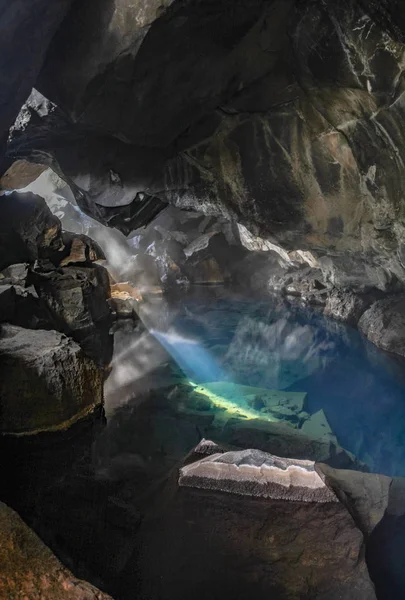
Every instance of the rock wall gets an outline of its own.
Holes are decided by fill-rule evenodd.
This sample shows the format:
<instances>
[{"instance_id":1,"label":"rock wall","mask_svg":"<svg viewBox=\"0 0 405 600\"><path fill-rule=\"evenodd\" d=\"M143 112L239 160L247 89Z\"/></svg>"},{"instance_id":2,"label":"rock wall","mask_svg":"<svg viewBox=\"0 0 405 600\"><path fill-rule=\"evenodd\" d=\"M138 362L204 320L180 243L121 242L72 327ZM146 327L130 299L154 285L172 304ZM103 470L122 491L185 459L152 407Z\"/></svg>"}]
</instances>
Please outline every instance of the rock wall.
<instances>
[{"instance_id":1,"label":"rock wall","mask_svg":"<svg viewBox=\"0 0 405 600\"><path fill-rule=\"evenodd\" d=\"M48 158L70 179L88 212L125 230L146 197L153 212L159 209L156 198L210 214L223 215L243 223L251 231L290 250L311 249L320 257L328 256L338 287L373 287L387 291L404 284L404 160L402 126L404 115L404 14L397 2L297 0L239 3L206 1L157 3L111 0L74 5L54 39L36 86L63 110L44 117L39 116L21 133L16 129L9 151L11 157Z\"/></svg>"}]
</instances>

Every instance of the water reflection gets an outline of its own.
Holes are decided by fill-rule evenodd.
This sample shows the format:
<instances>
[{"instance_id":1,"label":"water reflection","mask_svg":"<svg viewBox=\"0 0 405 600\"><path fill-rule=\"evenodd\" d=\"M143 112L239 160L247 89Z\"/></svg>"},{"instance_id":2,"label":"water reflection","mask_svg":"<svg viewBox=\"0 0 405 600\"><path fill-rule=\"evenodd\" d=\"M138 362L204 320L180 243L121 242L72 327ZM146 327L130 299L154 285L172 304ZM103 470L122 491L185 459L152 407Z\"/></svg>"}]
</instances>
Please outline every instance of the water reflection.
<instances>
[{"instance_id":1,"label":"water reflection","mask_svg":"<svg viewBox=\"0 0 405 600\"><path fill-rule=\"evenodd\" d=\"M151 333L165 351L165 359L160 365L169 365L171 376L161 379L151 374L155 387L181 380L182 375L198 384L223 381L270 390L305 394L305 411L312 415L322 410L327 422L340 445L353 453L373 471L396 475L405 475L405 388L402 366L364 339L356 330L323 318L322 314L275 299L251 299L225 291L206 292L204 297L199 289L197 297L192 295L166 303L164 326L159 328L154 326ZM262 404L256 400L250 401L249 411ZM285 419L291 424L294 419L285 408ZM266 408L256 415L262 419L265 409L267 417L271 409ZM135 347L140 348L141 341L137 341Z\"/></svg>"}]
</instances>

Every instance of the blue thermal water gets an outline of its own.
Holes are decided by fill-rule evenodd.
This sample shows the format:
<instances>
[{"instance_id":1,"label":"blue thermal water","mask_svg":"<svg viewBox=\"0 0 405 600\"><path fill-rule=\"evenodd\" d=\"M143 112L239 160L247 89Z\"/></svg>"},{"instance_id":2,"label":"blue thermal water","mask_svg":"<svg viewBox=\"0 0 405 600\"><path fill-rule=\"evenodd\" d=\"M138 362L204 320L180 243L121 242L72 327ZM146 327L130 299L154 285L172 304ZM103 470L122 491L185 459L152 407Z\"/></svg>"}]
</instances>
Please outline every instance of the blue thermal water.
<instances>
[{"instance_id":1,"label":"blue thermal water","mask_svg":"<svg viewBox=\"0 0 405 600\"><path fill-rule=\"evenodd\" d=\"M307 393L307 410L311 413L323 409L333 432L341 445L353 453L373 471L395 475L405 475L405 376L404 367L363 338L357 330L326 319L315 312L277 303L250 301L238 297L211 301L186 301L173 326L176 335L153 332L186 375L199 383L230 380L243 385Z\"/></svg>"}]
</instances>

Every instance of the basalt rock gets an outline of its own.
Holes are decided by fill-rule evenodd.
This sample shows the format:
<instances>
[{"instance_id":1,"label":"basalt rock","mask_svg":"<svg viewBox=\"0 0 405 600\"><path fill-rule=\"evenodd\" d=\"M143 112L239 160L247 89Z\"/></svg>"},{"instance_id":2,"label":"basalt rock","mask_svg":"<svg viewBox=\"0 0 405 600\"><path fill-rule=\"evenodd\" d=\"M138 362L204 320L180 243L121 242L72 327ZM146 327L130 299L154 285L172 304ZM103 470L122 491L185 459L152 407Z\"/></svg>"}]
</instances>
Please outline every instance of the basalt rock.
<instances>
[{"instance_id":1,"label":"basalt rock","mask_svg":"<svg viewBox=\"0 0 405 600\"><path fill-rule=\"evenodd\" d=\"M0 502L0 562L1 566L0 589L1 598L7 599L54 600L112 600L112 598L86 582L78 579L62 565L53 553L13 510L4 504Z\"/></svg>"},{"instance_id":2,"label":"basalt rock","mask_svg":"<svg viewBox=\"0 0 405 600\"><path fill-rule=\"evenodd\" d=\"M0 43L0 114L0 172L2 172L3 162L3 153L9 129L16 117L23 103L28 96L42 66L45 54L52 38L73 0L62 0L54 3L47 0L35 0L31 2L15 2L11 3L6 0L2 0L0 4L0 11L3 28ZM8 167L5 161L4 166Z\"/></svg>"},{"instance_id":3,"label":"basalt rock","mask_svg":"<svg viewBox=\"0 0 405 600\"><path fill-rule=\"evenodd\" d=\"M399 294L376 302L364 313L359 322L359 329L366 335L369 340L382 349L399 355L405 358L405 295Z\"/></svg>"},{"instance_id":4,"label":"basalt rock","mask_svg":"<svg viewBox=\"0 0 405 600\"><path fill-rule=\"evenodd\" d=\"M250 595L259 600L271 597L292 600L303 598L336 600L343 599L374 600L376 596L363 557L363 537L345 507L337 501L318 502L309 500L315 489L306 488L308 502L275 499L262 494L266 487L255 467L257 454L269 464L275 458L253 450L245 452L229 452L198 460L182 468L180 481L192 485L189 474L196 474L202 465L218 463L218 470L211 481L210 489L178 486L176 474L159 491L159 497L148 508L139 532L139 544L142 549L133 576L142 597L165 600L174 597L184 600L192 593L197 600L211 596L213 588L218 596L242 599ZM290 462L281 460L276 468L269 466L269 477L282 480L287 475L282 468ZM252 497L251 493L241 495L237 490L253 491L246 479L254 481L253 489L259 490L259 497ZM328 491L319 477L317 484L327 498L336 500L336 496ZM300 474L309 483L313 475L308 471ZM288 494L299 493L297 488L289 488Z\"/></svg>"},{"instance_id":5,"label":"basalt rock","mask_svg":"<svg viewBox=\"0 0 405 600\"><path fill-rule=\"evenodd\" d=\"M46 259L62 247L61 226L59 219L53 215L41 197L30 193L22 194L16 193L0 196L1 221L0 226L0 270L17 263L32 262L38 259Z\"/></svg>"},{"instance_id":6,"label":"basalt rock","mask_svg":"<svg viewBox=\"0 0 405 600\"><path fill-rule=\"evenodd\" d=\"M126 0L75 3L53 42L36 87L60 107L44 117L37 113L23 132L17 126L9 146L9 156L51 163L71 182L83 209L103 222L130 232L135 222L150 220L167 200L180 207L227 217L244 225L252 235L288 250L314 251L319 258L328 257L332 264L323 264L334 287L394 291L405 284L404 255L404 145L402 125L405 111L403 66L405 29L402 9L397 2L290 0L256 0L236 6L228 0L213 3L203 0L185 4L177 0L162 5L155 1L133 5Z\"/></svg>"},{"instance_id":7,"label":"basalt rock","mask_svg":"<svg viewBox=\"0 0 405 600\"><path fill-rule=\"evenodd\" d=\"M94 264L90 266L71 265L48 271L44 270L35 270L32 274L32 280L39 298L50 313L56 329L72 337L81 345L88 355L101 364L108 364L112 358L113 339L109 331L111 323L111 311L108 302L110 295L110 285L107 271L101 266Z\"/></svg>"},{"instance_id":8,"label":"basalt rock","mask_svg":"<svg viewBox=\"0 0 405 600\"><path fill-rule=\"evenodd\" d=\"M63 430L101 404L103 399L103 374L93 361L84 354L79 345L62 334L55 331L30 330L10 325L2 325L0 343L0 378L1 432L11 434L30 434L44 431Z\"/></svg>"}]
</instances>

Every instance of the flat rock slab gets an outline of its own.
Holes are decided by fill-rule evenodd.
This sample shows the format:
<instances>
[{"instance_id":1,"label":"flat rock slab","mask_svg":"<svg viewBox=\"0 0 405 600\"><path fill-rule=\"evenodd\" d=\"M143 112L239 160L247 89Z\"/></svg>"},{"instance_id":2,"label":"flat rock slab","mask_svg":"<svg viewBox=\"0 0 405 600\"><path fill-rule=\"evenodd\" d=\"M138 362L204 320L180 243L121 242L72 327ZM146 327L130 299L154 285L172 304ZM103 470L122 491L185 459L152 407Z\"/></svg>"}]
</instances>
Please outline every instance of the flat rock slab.
<instances>
[{"instance_id":1,"label":"flat rock slab","mask_svg":"<svg viewBox=\"0 0 405 600\"><path fill-rule=\"evenodd\" d=\"M311 461L282 458L257 450L245 450L214 454L184 467L180 470L179 481L180 486L208 489L243 495L276 499L312 502L338 502L336 496L325 484L315 469L315 463Z\"/></svg>"},{"instance_id":2,"label":"flat rock slab","mask_svg":"<svg viewBox=\"0 0 405 600\"><path fill-rule=\"evenodd\" d=\"M0 502L0 597L5 600L112 600L111 596L105 594L88 583L73 576L58 560L51 551L14 511L4 504Z\"/></svg>"}]
</instances>

